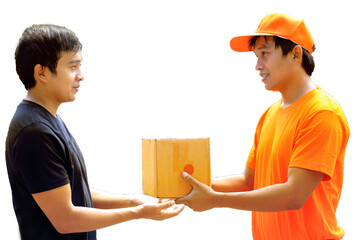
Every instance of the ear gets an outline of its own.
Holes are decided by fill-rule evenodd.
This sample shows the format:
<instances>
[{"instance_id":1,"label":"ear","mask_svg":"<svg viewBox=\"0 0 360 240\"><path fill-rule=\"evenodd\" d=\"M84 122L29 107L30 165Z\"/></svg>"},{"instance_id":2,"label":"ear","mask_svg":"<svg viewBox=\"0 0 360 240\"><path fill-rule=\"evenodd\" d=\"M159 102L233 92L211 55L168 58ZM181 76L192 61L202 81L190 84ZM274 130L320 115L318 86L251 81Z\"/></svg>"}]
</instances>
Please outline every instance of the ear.
<instances>
[{"instance_id":1,"label":"ear","mask_svg":"<svg viewBox=\"0 0 360 240\"><path fill-rule=\"evenodd\" d=\"M292 58L293 63L301 62L299 63L301 63L302 59L303 51L302 47L300 45L297 45L293 48L292 52L293 60Z\"/></svg>"},{"instance_id":2,"label":"ear","mask_svg":"<svg viewBox=\"0 0 360 240\"><path fill-rule=\"evenodd\" d=\"M46 67L39 65L41 64L36 64L38 65L35 65L34 70L34 78L36 82L40 81L41 82L46 82Z\"/></svg>"}]
</instances>

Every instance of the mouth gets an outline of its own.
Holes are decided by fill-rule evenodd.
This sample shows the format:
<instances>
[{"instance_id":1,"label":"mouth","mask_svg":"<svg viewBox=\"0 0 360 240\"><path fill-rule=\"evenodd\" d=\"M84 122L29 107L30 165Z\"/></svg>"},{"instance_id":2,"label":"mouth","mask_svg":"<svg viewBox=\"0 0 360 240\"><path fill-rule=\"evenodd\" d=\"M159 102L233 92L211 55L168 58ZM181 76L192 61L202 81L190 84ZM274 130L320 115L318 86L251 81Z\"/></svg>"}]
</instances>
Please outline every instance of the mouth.
<instances>
[{"instance_id":1,"label":"mouth","mask_svg":"<svg viewBox=\"0 0 360 240\"><path fill-rule=\"evenodd\" d=\"M261 73L260 75L262 78L263 83L270 75L269 73Z\"/></svg>"},{"instance_id":2,"label":"mouth","mask_svg":"<svg viewBox=\"0 0 360 240\"><path fill-rule=\"evenodd\" d=\"M79 90L80 86L77 86L72 88L75 89L77 93Z\"/></svg>"}]
</instances>

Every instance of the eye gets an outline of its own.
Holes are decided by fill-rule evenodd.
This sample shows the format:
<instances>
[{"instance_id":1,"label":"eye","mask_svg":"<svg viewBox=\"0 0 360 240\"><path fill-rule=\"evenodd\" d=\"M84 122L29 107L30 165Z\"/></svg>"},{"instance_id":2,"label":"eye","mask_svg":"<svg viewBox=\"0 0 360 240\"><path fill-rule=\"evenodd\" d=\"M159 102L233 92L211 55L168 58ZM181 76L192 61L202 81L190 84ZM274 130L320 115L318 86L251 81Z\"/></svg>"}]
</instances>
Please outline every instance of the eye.
<instances>
[{"instance_id":1,"label":"eye","mask_svg":"<svg viewBox=\"0 0 360 240\"><path fill-rule=\"evenodd\" d=\"M271 52L263 50L261 51L259 51L258 54L256 52L255 54L257 58L261 57L262 58L269 54Z\"/></svg>"},{"instance_id":2,"label":"eye","mask_svg":"<svg viewBox=\"0 0 360 240\"><path fill-rule=\"evenodd\" d=\"M70 67L73 71L74 71L79 68L80 68L81 64L75 64Z\"/></svg>"}]
</instances>

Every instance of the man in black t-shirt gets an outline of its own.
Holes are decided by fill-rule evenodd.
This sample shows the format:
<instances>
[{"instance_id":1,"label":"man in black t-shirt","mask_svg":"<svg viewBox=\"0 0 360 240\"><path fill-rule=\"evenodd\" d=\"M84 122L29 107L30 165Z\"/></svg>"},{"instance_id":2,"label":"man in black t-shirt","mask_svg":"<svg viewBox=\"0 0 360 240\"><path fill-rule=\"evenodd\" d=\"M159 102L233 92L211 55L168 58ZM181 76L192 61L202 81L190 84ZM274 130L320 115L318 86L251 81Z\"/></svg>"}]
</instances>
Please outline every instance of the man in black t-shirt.
<instances>
[{"instance_id":1,"label":"man in black t-shirt","mask_svg":"<svg viewBox=\"0 0 360 240\"><path fill-rule=\"evenodd\" d=\"M53 25L33 25L25 30L15 51L16 67L17 72L27 91L27 96L19 105L10 124L6 144L6 160L9 179L12 191L14 209L17 218L22 239L50 240L65 239L89 240L96 239L96 229L134 219L143 218L162 220L178 215L184 207L175 205L174 201L154 204L145 204L135 198L104 194L90 189L88 184L85 163L80 150L74 139L57 113L58 108L62 102L74 101L83 77L80 67L82 60L82 46L75 34L66 28Z\"/></svg>"},{"instance_id":2,"label":"man in black t-shirt","mask_svg":"<svg viewBox=\"0 0 360 240\"><path fill-rule=\"evenodd\" d=\"M70 183L72 202L75 206L93 207L92 199L87 181L86 171L84 161L81 152L76 143L59 116L54 116L41 106L33 102L24 99L20 104L11 122L6 143L7 148L7 163L9 178L12 188L14 208L18 219L21 234L26 239L95 239L96 234L95 231L87 233L78 233L72 237L68 236L65 238L56 230L39 207L31 194L35 194L63 186Z\"/></svg>"}]
</instances>

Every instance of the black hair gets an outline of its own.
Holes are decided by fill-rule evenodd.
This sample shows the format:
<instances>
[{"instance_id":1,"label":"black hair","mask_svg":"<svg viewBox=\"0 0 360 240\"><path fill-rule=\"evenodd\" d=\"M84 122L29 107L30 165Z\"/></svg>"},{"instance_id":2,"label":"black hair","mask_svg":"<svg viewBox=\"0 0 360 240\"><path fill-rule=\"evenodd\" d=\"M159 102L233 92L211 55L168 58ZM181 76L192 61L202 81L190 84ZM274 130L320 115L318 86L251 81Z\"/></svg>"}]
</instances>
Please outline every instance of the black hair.
<instances>
[{"instance_id":1,"label":"black hair","mask_svg":"<svg viewBox=\"0 0 360 240\"><path fill-rule=\"evenodd\" d=\"M48 24L43 24L39 25L33 25L25 29L18 43L15 53L16 70L22 82L27 90L35 86L36 83L34 77L34 67L38 64L49 69L51 73L56 74L56 69L58 61L61 57L61 53L65 51L78 52L82 50L82 45L76 35L70 30L64 27Z\"/></svg>"},{"instance_id":2,"label":"black hair","mask_svg":"<svg viewBox=\"0 0 360 240\"><path fill-rule=\"evenodd\" d=\"M271 37L273 38L275 44L275 48L276 48L280 47L282 50L283 56L286 56L297 44L290 40L275 36ZM303 52L302 59L303 57L302 66L310 77L311 76L313 71L314 71L315 65L314 59L312 55L304 48L302 47ZM249 49L251 50L255 47L256 41L261 37L259 36L253 36L249 41ZM264 36L266 42L268 40L268 36ZM312 50L315 51L315 45L313 45Z\"/></svg>"}]
</instances>

